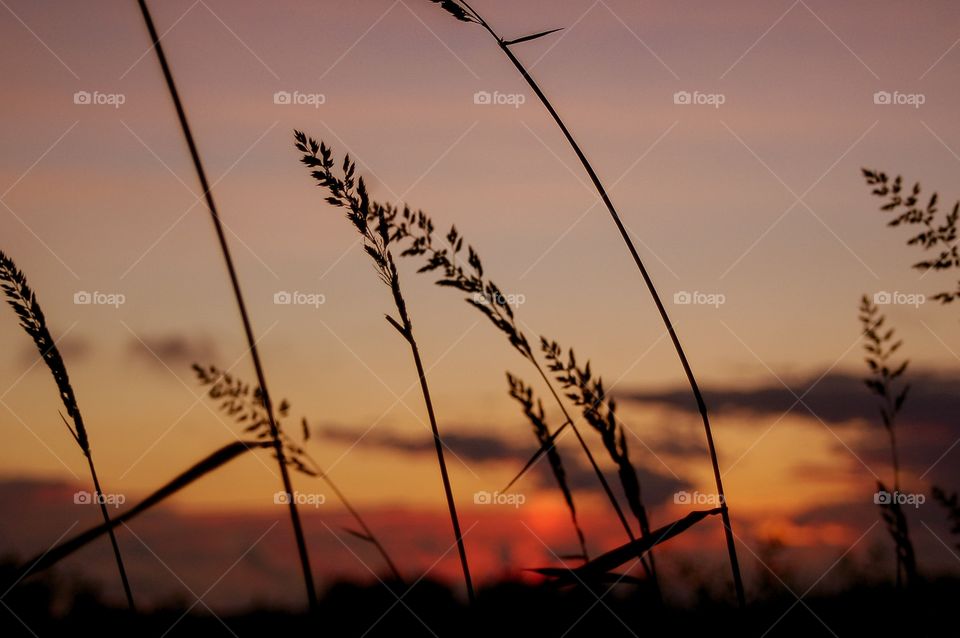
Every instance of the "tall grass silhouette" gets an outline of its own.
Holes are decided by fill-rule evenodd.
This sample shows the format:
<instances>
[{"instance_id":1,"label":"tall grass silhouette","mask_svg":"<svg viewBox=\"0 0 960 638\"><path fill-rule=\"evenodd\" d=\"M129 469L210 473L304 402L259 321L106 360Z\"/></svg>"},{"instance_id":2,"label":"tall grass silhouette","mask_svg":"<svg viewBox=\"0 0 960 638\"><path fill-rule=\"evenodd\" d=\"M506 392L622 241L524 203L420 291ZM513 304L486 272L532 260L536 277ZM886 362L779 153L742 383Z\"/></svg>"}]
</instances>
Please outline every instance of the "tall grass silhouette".
<instances>
[{"instance_id":1,"label":"tall grass silhouette","mask_svg":"<svg viewBox=\"0 0 960 638\"><path fill-rule=\"evenodd\" d=\"M898 587L904 584L911 585L916 579L917 570L914 549L910 538L907 520L897 497L901 490L899 455L896 432L897 418L907 397L910 385L897 383L907 369L909 361L905 359L897 365L892 358L902 345L902 341L896 339L895 329L886 326L886 318L865 294L861 301L859 317L863 328L866 356L865 360L870 374L865 380L867 387L879 399L882 424L889 437L893 477L892 490L881 481L877 482L878 494L887 497L878 499L886 526L895 543L896 557L896 582Z\"/></svg>"},{"instance_id":2,"label":"tall grass silhouette","mask_svg":"<svg viewBox=\"0 0 960 638\"><path fill-rule=\"evenodd\" d=\"M644 537L648 537L651 533L648 515L642 497L641 487L636 469L630 459L625 429L616 416L616 405L614 399L608 395L600 377L593 374L589 361L583 366L579 366L572 348L568 350L566 357L559 343L541 338L541 348L548 362L548 367L572 401L581 409L584 418L590 426L600 434L603 445L616 467L627 502L638 523ZM649 564L654 586L659 594L654 555L651 547L645 557Z\"/></svg>"},{"instance_id":3,"label":"tall grass silhouette","mask_svg":"<svg viewBox=\"0 0 960 638\"><path fill-rule=\"evenodd\" d=\"M713 470L717 492L721 502L721 514L734 585L739 606L744 609L746 601L743 583L720 467L705 401L676 331L656 288L621 218L599 177L569 129L537 83L523 64L514 54L510 47L543 37L559 30L553 29L508 40L500 36L466 0L429 0L439 5L459 21L479 25L488 32L533 91L556 123L584 168L615 224L655 304L676 351L696 402L702 420Z\"/></svg>"},{"instance_id":4,"label":"tall grass silhouette","mask_svg":"<svg viewBox=\"0 0 960 638\"><path fill-rule=\"evenodd\" d=\"M542 401L534 395L533 389L525 384L522 380L508 372L507 377L511 395L521 406L524 414L530 423L535 436L541 447L545 447L548 462L571 516L571 520L576 533L581 551L579 558L587 562L589 558L585 537L579 523L573 495L567 480L567 474L560 454L556 447L551 440L551 433L547 423Z\"/></svg>"},{"instance_id":5,"label":"tall grass silhouette","mask_svg":"<svg viewBox=\"0 0 960 638\"><path fill-rule=\"evenodd\" d=\"M271 436L263 398L259 388L253 387L225 371L213 365L202 366L194 363L193 368L199 384L207 389L207 395L218 404L218 408L243 427L246 434L253 435L259 440L269 440ZM291 468L307 476L318 478L327 485L359 526L361 531L346 529L350 534L372 545L379 553L395 578L402 582L402 577L396 565L378 538L358 511L332 479L302 445L288 435L281 420L289 415L290 403L284 398L278 406L278 428L286 451L285 460ZM309 425L305 417L301 421L304 444L310 437Z\"/></svg>"},{"instance_id":6,"label":"tall grass silhouette","mask_svg":"<svg viewBox=\"0 0 960 638\"><path fill-rule=\"evenodd\" d=\"M536 355L528 337L520 327L514 310L498 285L485 275L483 263L475 249L466 242L454 225L442 241L436 239L436 227L432 219L421 210L415 211L405 208L395 219L394 237L409 244L400 255L407 257L420 257L424 262L417 272L424 273L438 272L440 278L434 282L439 286L467 293L466 301L487 317L507 338L512 347L532 365L549 390L564 418L564 423L543 442L533 456L502 491L507 491L552 448L566 426L570 426L629 539L634 542L636 537L608 481L554 385ZM462 262L462 253L465 247L467 255L466 266ZM645 560L644 569L650 573Z\"/></svg>"},{"instance_id":7,"label":"tall grass silhouette","mask_svg":"<svg viewBox=\"0 0 960 638\"><path fill-rule=\"evenodd\" d=\"M249 352L253 362L268 422L269 430L285 493L290 494L294 492L284 456L284 449L267 386L265 374L239 280L215 201L187 117L159 36L145 0L138 0L138 5L163 74L185 140L208 208L223 258L228 271L232 289L241 318ZM299 514L295 500L291 498L288 502L289 512L293 529L310 609L316 610L317 599L308 552Z\"/></svg>"},{"instance_id":8,"label":"tall grass silhouette","mask_svg":"<svg viewBox=\"0 0 960 638\"><path fill-rule=\"evenodd\" d=\"M49 369L57 386L61 400L73 425L63 419L64 423L86 459L94 488L94 492L104 523L109 525L111 520L96 469L86 427L62 357L50 332L36 295L29 285L25 276L10 257L0 250L0 283L9 304L14 310L20 321L20 325L32 339L41 357ZM111 526L109 537L128 606L131 610L135 610L134 598L116 537Z\"/></svg>"},{"instance_id":9,"label":"tall grass silhouette","mask_svg":"<svg viewBox=\"0 0 960 638\"><path fill-rule=\"evenodd\" d=\"M917 227L918 232L907 240L907 245L920 247L925 251L934 251L937 256L914 263L913 268L924 272L960 269L960 249L957 244L960 215L960 201L956 202L948 213L942 214L938 208L939 197L937 192L933 192L925 203L921 200L921 187L918 181L907 189L900 174L891 179L885 172L863 168L862 173L868 186L873 187L872 194L884 200L879 210L895 215L886 223L890 227ZM948 304L960 297L960 282L955 290L939 291L932 297L943 304Z\"/></svg>"},{"instance_id":10,"label":"tall grass silhouette","mask_svg":"<svg viewBox=\"0 0 960 638\"><path fill-rule=\"evenodd\" d=\"M330 204L347 210L347 217L363 238L365 251L373 262L379 278L391 291L398 319L386 314L386 319L408 343L414 361L431 427L446 500L455 537L468 598L473 604L475 594L459 519L444 454L444 446L439 429L420 352L414 335L412 323L400 285L399 274L391 249L391 224L397 212L394 207L380 204L370 199L362 176L357 179L355 163L346 155L341 166L343 178L334 174L334 162L331 151L326 145L306 136L303 132L295 131L295 148L302 153L301 162L311 170L312 177L329 193L325 200Z\"/></svg>"}]
</instances>

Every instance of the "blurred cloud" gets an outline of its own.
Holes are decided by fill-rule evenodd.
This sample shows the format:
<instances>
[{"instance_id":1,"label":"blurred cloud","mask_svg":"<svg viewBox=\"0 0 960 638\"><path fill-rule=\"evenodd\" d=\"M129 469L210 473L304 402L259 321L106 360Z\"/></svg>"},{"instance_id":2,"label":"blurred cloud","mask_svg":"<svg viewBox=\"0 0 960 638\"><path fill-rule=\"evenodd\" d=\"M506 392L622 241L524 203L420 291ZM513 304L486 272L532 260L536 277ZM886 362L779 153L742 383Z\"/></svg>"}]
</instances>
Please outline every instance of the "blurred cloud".
<instances>
[{"instance_id":1,"label":"blurred cloud","mask_svg":"<svg viewBox=\"0 0 960 638\"><path fill-rule=\"evenodd\" d=\"M143 336L131 337L127 345L127 355L133 359L160 367L164 365L174 370L180 370L194 363L206 364L217 359L217 350L213 340L205 336L163 335L147 337Z\"/></svg>"}]
</instances>

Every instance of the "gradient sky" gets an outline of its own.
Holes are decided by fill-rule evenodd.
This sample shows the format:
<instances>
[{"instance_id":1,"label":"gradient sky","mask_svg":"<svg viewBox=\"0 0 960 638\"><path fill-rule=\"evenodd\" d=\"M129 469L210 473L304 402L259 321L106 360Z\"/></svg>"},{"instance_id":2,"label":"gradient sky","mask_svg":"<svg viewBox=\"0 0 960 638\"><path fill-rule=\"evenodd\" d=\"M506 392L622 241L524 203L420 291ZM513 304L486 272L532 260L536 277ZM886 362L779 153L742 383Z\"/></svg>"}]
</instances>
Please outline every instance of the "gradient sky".
<instances>
[{"instance_id":1,"label":"gradient sky","mask_svg":"<svg viewBox=\"0 0 960 638\"><path fill-rule=\"evenodd\" d=\"M480 27L457 23L424 0L278 3L168 0L152 7L233 246L274 395L285 397L320 430L341 434L317 438L310 450L365 507L437 509L443 504L432 457L378 443L377 435L422 442L429 434L408 351L381 317L391 306L348 224L324 202L292 149L292 128L302 129L357 159L375 197L424 208L444 227L454 222L483 257L486 269L505 291L525 298L518 312L527 331L575 346L620 393L670 393L685 380L652 304L607 214L555 125ZM562 25L566 30L516 49L567 121L607 185L666 300L682 290L724 295L721 307L667 304L696 371L711 389L789 388L800 395L825 372L860 374L861 360L856 308L861 294L885 290L931 294L952 287L951 279L909 270L918 256L887 228L858 172L863 165L918 179L952 205L959 163L960 7L951 2L635 2L615 0L516 3L490 0L477 7L507 38ZM162 78L134 2L1 2L0 68L7 96L0 107L0 228L3 247L26 272L62 345L107 489L139 494L235 435L237 428L214 413L193 381L189 364L198 359L253 377L221 257ZM784 412L731 409L714 414L725 479L745 536L847 549L865 529L845 519L801 521L803 512L855 502L871 515L873 482L888 471L883 455L865 455L881 432L868 413L835 421L800 409ZM444 431L499 440L530 452L532 440L505 388L504 369L531 376L503 339L476 312L405 265L404 284ZM0 417L6 437L0 456L3 475L85 482L84 462L59 421L54 386L10 312L0 313ZM656 402L623 404L638 464L670 485L710 490L710 476L697 417L660 397ZM266 457L244 459L177 498L188 511L269 511L277 475ZM957 323L951 308L888 306L915 365L939 379L957 369ZM458 458L451 471L466 504L475 490L499 488L519 463ZM956 438L942 419L908 474L918 490L931 482L925 472ZM120 293L127 299L119 308L73 304L77 291ZM323 294L320 308L273 304L278 290ZM124 95L121 107L74 104L77 91ZM521 106L474 104L477 90L526 96ZM674 104L676 91L724 95L722 106ZM874 104L876 91L923 95L923 106ZM274 104L276 91L325 96L320 106ZM556 494L531 482L527 490L548 509L560 507ZM679 512L671 503L653 508L659 521ZM930 524L943 528L940 512L929 511ZM869 407L866 391L848 397Z\"/></svg>"}]
</instances>

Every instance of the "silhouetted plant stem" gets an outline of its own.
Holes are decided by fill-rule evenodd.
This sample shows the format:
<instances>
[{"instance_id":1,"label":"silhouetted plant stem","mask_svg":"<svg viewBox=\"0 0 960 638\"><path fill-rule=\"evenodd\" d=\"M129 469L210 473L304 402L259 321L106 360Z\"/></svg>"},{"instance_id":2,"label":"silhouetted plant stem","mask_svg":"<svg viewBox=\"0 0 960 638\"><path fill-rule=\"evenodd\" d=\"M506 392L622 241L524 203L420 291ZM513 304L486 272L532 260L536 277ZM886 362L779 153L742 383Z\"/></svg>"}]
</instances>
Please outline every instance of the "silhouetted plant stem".
<instances>
[{"instance_id":1,"label":"silhouetted plant stem","mask_svg":"<svg viewBox=\"0 0 960 638\"><path fill-rule=\"evenodd\" d=\"M399 273L390 246L394 239L391 235L392 224L397 214L397 208L380 204L370 199L363 177L356 177L356 165L347 154L342 163L342 178L333 173L334 163L332 151L324 144L306 136L302 131L295 131L295 147L302 153L301 162L311 170L311 175L328 193L327 204L346 209L348 219L362 236L366 253L372 259L379 279L389 288L399 317L399 321L388 315L384 317L400 334L410 346L429 419L434 441L446 500L456 541L468 598L472 605L475 601L475 594L453 493L443 451L443 445L418 346L413 334L412 324L400 284Z\"/></svg>"},{"instance_id":2,"label":"silhouetted plant stem","mask_svg":"<svg viewBox=\"0 0 960 638\"><path fill-rule=\"evenodd\" d=\"M672 341L695 398L704 427L718 495L721 502L721 514L737 599L740 607L744 608L746 604L744 588L718 459L704 399L672 323L652 280L629 234L597 174L560 116L525 67L509 48L510 44L530 40L550 32L543 33L509 42L500 37L470 4L463 0L457 0L470 12L463 17L451 11L459 20L470 21L471 16L495 39L499 47L513 64L550 114L577 156L607 208L631 255L653 299Z\"/></svg>"},{"instance_id":3,"label":"silhouetted plant stem","mask_svg":"<svg viewBox=\"0 0 960 638\"><path fill-rule=\"evenodd\" d=\"M109 532L109 537L116 561L129 609L136 612L136 609L131 588L120 551L119 545L112 527ZM96 471L91 452L88 449L85 453L90 471L91 476L102 517L105 524L110 524L111 520Z\"/></svg>"},{"instance_id":4,"label":"silhouetted plant stem","mask_svg":"<svg viewBox=\"0 0 960 638\"><path fill-rule=\"evenodd\" d=\"M92 456L92 450L85 424L63 359L46 323L45 317L36 295L29 285L25 276L12 259L0 250L0 285L10 305L18 316L21 328L31 337L41 357L50 371L58 388L60 399L73 423L72 427L61 414L65 425L87 460L96 497L104 523L109 529L109 536L129 609L136 612L131 588L103 494Z\"/></svg>"},{"instance_id":5,"label":"silhouetted plant stem","mask_svg":"<svg viewBox=\"0 0 960 638\"><path fill-rule=\"evenodd\" d=\"M207 204L229 275L234 294L241 317L249 349L254 365L265 409L269 418L270 431L285 493L291 496L287 499L310 608L315 611L317 604L316 593L305 539L295 499L292 498L293 490L286 464L283 447L266 384L265 375L258 351L254 334L244 300L238 277L213 196L170 68L148 7L145 0L137 0L165 79L172 100Z\"/></svg>"}]
</instances>

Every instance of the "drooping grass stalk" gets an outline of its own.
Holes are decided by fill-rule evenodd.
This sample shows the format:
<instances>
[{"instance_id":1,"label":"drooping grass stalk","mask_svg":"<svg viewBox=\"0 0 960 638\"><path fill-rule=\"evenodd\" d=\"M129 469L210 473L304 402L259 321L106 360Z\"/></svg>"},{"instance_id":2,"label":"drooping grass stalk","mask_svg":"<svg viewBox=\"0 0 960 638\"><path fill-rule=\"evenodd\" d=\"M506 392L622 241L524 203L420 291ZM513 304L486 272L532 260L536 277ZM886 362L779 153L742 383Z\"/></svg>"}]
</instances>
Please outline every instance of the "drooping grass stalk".
<instances>
[{"instance_id":1,"label":"drooping grass stalk","mask_svg":"<svg viewBox=\"0 0 960 638\"><path fill-rule=\"evenodd\" d=\"M249 351L252 358L269 423L270 433L285 493L292 494L293 490L284 455L283 446L266 383L265 373L260 358L256 340L244 300L238 277L215 202L174 79L151 15L145 0L138 0L138 4L163 73L170 96L175 108L182 131L210 213L219 244L228 272L236 301L241 317ZM295 499L288 498L289 510L310 609L315 610L317 606L317 599L307 547Z\"/></svg>"},{"instance_id":2,"label":"drooping grass stalk","mask_svg":"<svg viewBox=\"0 0 960 638\"><path fill-rule=\"evenodd\" d=\"M391 226L397 211L393 206L379 204L370 200L362 176L355 180L356 165L346 156L342 165L342 178L333 173L334 163L331 150L325 145L296 130L295 146L302 154L301 162L311 169L311 174L328 193L326 200L331 205L347 209L347 217L363 238L365 251L371 257L380 280L390 288L399 320L387 314L386 319L409 344L419 380L433 435L442 482L458 550L468 598L472 605L476 599L459 519L444 454L444 446L439 429L418 345L414 336L412 324L400 286L399 275L391 249Z\"/></svg>"},{"instance_id":3,"label":"drooping grass stalk","mask_svg":"<svg viewBox=\"0 0 960 638\"><path fill-rule=\"evenodd\" d=\"M718 459L705 401L675 329L657 290L629 234L599 177L570 131L554 107L525 67L510 49L511 45L533 40L557 31L555 29L506 41L464 0L431 0L445 9L458 20L479 24L493 37L501 49L533 91L554 120L580 161L609 212L656 306L673 344L695 399L703 424L714 475L716 487L721 504L721 513L732 574L739 606L743 609L746 605L743 582Z\"/></svg>"},{"instance_id":4,"label":"drooping grass stalk","mask_svg":"<svg viewBox=\"0 0 960 638\"><path fill-rule=\"evenodd\" d=\"M35 293L29 286L24 274L6 254L0 251L0 283L9 303L19 318L21 326L33 340L41 357L47 365L58 388L61 400L72 422L72 427L64 418L64 423L86 458L94 488L94 492L104 523L110 525L111 519L96 470L88 434L62 357L50 332ZM131 611L136 610L131 587L116 537L111 526L109 533L110 540L128 606Z\"/></svg>"},{"instance_id":5,"label":"drooping grass stalk","mask_svg":"<svg viewBox=\"0 0 960 638\"><path fill-rule=\"evenodd\" d=\"M572 491L569 486L561 456L551 440L551 433L547 424L542 402L539 398L535 398L533 389L518 378L508 372L507 376L511 397L518 401L533 429L535 436L542 447L547 446L547 459L571 517L581 550L581 556L584 562L590 561L584 535L579 523Z\"/></svg>"},{"instance_id":6,"label":"drooping grass stalk","mask_svg":"<svg viewBox=\"0 0 960 638\"><path fill-rule=\"evenodd\" d=\"M441 271L442 275L435 284L470 294L466 301L483 313L508 339L513 348L531 363L548 388L564 417L564 423L550 435L547 444L541 444L537 452L503 491L507 490L546 453L553 448L558 436L569 425L574 433L630 541L637 539L609 483L563 401L535 354L527 337L517 324L517 318L506 297L495 283L484 275L483 265L479 255L472 246L467 245L467 270L460 261L459 256L464 247L464 239L454 226L446 235L447 247L438 247L434 242L435 226L432 219L420 210L415 212L407 208L394 217L394 238L408 241L410 245L400 254L407 257L426 257L426 262L417 272Z\"/></svg>"},{"instance_id":7,"label":"drooping grass stalk","mask_svg":"<svg viewBox=\"0 0 960 638\"><path fill-rule=\"evenodd\" d=\"M258 440L270 439L269 423L259 388L254 388L233 375L212 365L204 367L194 363L193 369L201 386L206 387L208 396L219 403L218 407L236 422L244 427L244 432L256 435ZM290 404L283 398L278 407L277 425L286 451L285 459L289 466L302 474L322 480L331 490L361 528L362 533L347 529L352 535L373 545L379 553L397 581L403 580L398 568L380 541L357 510L333 480L303 446L294 441L286 432L281 421L289 415ZM301 420L304 442L309 439L310 431L305 418Z\"/></svg>"},{"instance_id":8,"label":"drooping grass stalk","mask_svg":"<svg viewBox=\"0 0 960 638\"><path fill-rule=\"evenodd\" d=\"M877 482L878 494L885 497L877 500L889 532L895 543L896 565L896 583L898 588L905 584L909 586L915 581L917 572L914 548L910 538L907 520L898 497L900 492L900 470L896 431L896 421L908 394L910 384L898 385L897 381L905 372L909 363L906 359L896 365L891 359L903 343L895 338L895 329L885 327L886 317L879 313L879 309L865 294L861 301L859 318L863 327L865 341L866 361L870 375L865 382L870 391L879 398L882 423L889 437L893 477L892 490L888 489L881 481Z\"/></svg>"}]
</instances>

